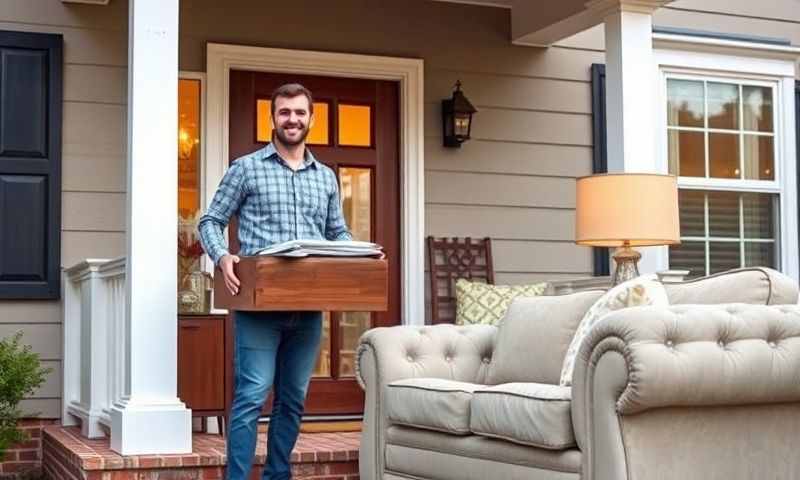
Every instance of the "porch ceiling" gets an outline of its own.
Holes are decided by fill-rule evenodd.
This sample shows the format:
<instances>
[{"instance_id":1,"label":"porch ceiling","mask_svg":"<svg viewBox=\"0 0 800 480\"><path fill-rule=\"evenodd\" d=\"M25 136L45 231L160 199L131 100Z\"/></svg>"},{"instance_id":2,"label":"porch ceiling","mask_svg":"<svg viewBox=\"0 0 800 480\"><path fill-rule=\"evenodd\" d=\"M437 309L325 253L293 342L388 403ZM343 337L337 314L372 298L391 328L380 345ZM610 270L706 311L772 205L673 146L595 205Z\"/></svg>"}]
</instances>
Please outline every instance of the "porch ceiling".
<instances>
[{"instance_id":1,"label":"porch ceiling","mask_svg":"<svg viewBox=\"0 0 800 480\"><path fill-rule=\"evenodd\" d=\"M518 45L547 46L599 24L603 22L606 15L614 8L643 9L654 9L671 2L673 0L564 0L544 2L531 0L434 0L444 2L480 5L511 9L511 42Z\"/></svg>"}]
</instances>

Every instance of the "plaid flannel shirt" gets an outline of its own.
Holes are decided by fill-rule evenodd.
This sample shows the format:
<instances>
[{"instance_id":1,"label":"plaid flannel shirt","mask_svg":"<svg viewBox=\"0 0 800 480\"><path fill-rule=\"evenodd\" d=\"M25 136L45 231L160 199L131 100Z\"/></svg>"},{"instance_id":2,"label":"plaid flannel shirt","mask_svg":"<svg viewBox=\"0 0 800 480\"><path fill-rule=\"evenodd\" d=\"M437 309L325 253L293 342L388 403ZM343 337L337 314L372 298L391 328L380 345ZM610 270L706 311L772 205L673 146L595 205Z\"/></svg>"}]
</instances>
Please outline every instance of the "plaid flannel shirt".
<instances>
[{"instance_id":1,"label":"plaid flannel shirt","mask_svg":"<svg viewBox=\"0 0 800 480\"><path fill-rule=\"evenodd\" d=\"M226 172L206 213L201 217L198 227L203 248L216 265L228 251L223 232L233 214L239 214L238 236L242 255L253 255L259 250L281 242L298 239L353 240L343 216L336 175L332 169L316 160L307 148L303 164L297 171L293 171L277 152L271 143L264 148L237 159Z\"/></svg>"}]
</instances>

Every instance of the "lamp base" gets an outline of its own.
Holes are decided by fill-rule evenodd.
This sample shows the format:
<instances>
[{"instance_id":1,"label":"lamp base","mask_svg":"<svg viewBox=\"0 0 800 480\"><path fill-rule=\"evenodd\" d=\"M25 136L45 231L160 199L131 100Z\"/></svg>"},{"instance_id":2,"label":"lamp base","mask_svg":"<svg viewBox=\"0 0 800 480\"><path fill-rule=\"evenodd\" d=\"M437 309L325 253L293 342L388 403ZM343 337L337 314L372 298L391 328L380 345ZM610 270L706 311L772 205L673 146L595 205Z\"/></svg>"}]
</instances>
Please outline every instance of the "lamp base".
<instances>
[{"instance_id":1,"label":"lamp base","mask_svg":"<svg viewBox=\"0 0 800 480\"><path fill-rule=\"evenodd\" d=\"M634 250L628 245L624 245L615 251L613 257L616 264L616 268L612 280L614 286L637 277L640 275L637 264L641 257L640 253Z\"/></svg>"}]
</instances>

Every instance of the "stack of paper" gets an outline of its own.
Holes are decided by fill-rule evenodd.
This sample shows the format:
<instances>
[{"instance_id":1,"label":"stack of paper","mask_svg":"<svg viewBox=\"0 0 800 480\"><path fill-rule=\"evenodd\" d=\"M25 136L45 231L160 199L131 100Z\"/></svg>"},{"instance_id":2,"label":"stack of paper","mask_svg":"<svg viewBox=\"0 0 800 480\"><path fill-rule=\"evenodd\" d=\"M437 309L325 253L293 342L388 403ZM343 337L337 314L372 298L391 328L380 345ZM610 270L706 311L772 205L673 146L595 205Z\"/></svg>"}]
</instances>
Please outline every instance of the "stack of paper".
<instances>
[{"instance_id":1,"label":"stack of paper","mask_svg":"<svg viewBox=\"0 0 800 480\"><path fill-rule=\"evenodd\" d=\"M383 256L382 246L374 243L359 241L339 241L317 240L293 240L273 245L257 252L258 255L265 255L289 257L305 257L310 255L319 256L345 256L349 257L376 256Z\"/></svg>"}]
</instances>

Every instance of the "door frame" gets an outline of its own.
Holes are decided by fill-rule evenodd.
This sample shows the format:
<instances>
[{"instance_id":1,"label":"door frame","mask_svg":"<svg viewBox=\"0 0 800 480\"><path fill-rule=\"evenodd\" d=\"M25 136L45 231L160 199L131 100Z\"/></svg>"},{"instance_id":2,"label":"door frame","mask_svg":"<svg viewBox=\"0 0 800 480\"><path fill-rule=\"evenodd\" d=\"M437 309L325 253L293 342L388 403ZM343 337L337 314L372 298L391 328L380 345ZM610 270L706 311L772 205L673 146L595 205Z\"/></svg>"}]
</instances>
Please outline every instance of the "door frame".
<instances>
[{"instance_id":1,"label":"door frame","mask_svg":"<svg viewBox=\"0 0 800 480\"><path fill-rule=\"evenodd\" d=\"M281 73L361 78L398 81L400 96L400 127L401 227L401 325L423 325L425 321L424 292L424 78L424 61L419 59L270 48L212 43L208 43L206 71L206 146L202 181L201 204L207 207L227 167L229 151L229 73L233 69Z\"/></svg>"}]
</instances>

